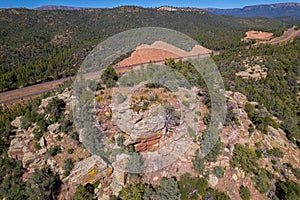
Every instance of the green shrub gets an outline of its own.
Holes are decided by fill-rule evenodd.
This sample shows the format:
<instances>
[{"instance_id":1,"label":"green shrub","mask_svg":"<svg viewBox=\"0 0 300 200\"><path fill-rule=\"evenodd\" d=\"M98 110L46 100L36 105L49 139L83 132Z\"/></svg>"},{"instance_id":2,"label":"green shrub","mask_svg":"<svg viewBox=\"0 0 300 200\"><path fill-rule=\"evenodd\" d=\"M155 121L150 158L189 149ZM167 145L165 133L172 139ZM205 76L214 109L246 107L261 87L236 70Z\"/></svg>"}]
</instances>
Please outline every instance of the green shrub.
<instances>
[{"instance_id":1,"label":"green shrub","mask_svg":"<svg viewBox=\"0 0 300 200\"><path fill-rule=\"evenodd\" d=\"M67 150L68 154L73 154L74 150L73 148L70 148Z\"/></svg>"},{"instance_id":2,"label":"green shrub","mask_svg":"<svg viewBox=\"0 0 300 200\"><path fill-rule=\"evenodd\" d=\"M213 171L214 175L219 178L223 178L224 174L224 172L223 167L219 166L216 166Z\"/></svg>"},{"instance_id":3,"label":"green shrub","mask_svg":"<svg viewBox=\"0 0 300 200\"><path fill-rule=\"evenodd\" d=\"M293 168L292 171L295 176L299 181L300 179L300 169L296 168Z\"/></svg>"},{"instance_id":4,"label":"green shrub","mask_svg":"<svg viewBox=\"0 0 300 200\"><path fill-rule=\"evenodd\" d=\"M35 141L34 143L34 147L36 150L40 150L41 148L41 147L38 142Z\"/></svg>"},{"instance_id":5,"label":"green shrub","mask_svg":"<svg viewBox=\"0 0 300 200\"><path fill-rule=\"evenodd\" d=\"M71 173L69 172L73 169L74 165L74 162L72 158L67 158L69 159L64 160L63 165L63 169L65 170L64 175L66 177Z\"/></svg>"},{"instance_id":6,"label":"green shrub","mask_svg":"<svg viewBox=\"0 0 300 200\"><path fill-rule=\"evenodd\" d=\"M58 122L63 116L66 104L65 103L63 100L58 98L59 97L54 97L50 103L49 103L45 109L45 113L49 114L51 117L52 124L53 123Z\"/></svg>"},{"instance_id":7,"label":"green shrub","mask_svg":"<svg viewBox=\"0 0 300 200\"><path fill-rule=\"evenodd\" d=\"M48 148L47 154L50 156L54 156L60 153L61 153L61 147L59 146L55 146L51 147L49 150Z\"/></svg>"},{"instance_id":8,"label":"green shrub","mask_svg":"<svg viewBox=\"0 0 300 200\"><path fill-rule=\"evenodd\" d=\"M237 118L235 113L234 113L232 109L228 109L227 111L225 124L226 126L230 125L231 122L234 122L235 124L239 124L238 118Z\"/></svg>"},{"instance_id":9,"label":"green shrub","mask_svg":"<svg viewBox=\"0 0 300 200\"><path fill-rule=\"evenodd\" d=\"M166 200L180 200L181 195L179 189L178 190L178 185L177 181L173 178L167 178L163 177L161 181L160 186L156 188L156 189L155 199Z\"/></svg>"},{"instance_id":10,"label":"green shrub","mask_svg":"<svg viewBox=\"0 0 300 200\"><path fill-rule=\"evenodd\" d=\"M254 173L257 171L258 167L258 166L257 162L258 158L255 152L251 149L240 144L236 144L233 152L233 156L231 160L230 161L231 166L236 167L238 167L242 169L247 173Z\"/></svg>"},{"instance_id":11,"label":"green shrub","mask_svg":"<svg viewBox=\"0 0 300 200\"><path fill-rule=\"evenodd\" d=\"M118 76L116 72L112 66L111 65L109 66L105 69L101 75L101 79L104 84L108 87L114 87L116 84L118 80Z\"/></svg>"},{"instance_id":12,"label":"green shrub","mask_svg":"<svg viewBox=\"0 0 300 200\"><path fill-rule=\"evenodd\" d=\"M190 107L190 103L187 101L183 101L182 103L185 107L189 108Z\"/></svg>"},{"instance_id":13,"label":"green shrub","mask_svg":"<svg viewBox=\"0 0 300 200\"><path fill-rule=\"evenodd\" d=\"M251 196L251 193L249 188L242 185L241 187L240 185L239 191L240 197L244 200L250 200Z\"/></svg>"},{"instance_id":14,"label":"green shrub","mask_svg":"<svg viewBox=\"0 0 300 200\"><path fill-rule=\"evenodd\" d=\"M300 199L300 184L294 182L289 180L285 181L287 182L281 181L279 181L275 183L276 188L275 193L278 198L284 200L293 200Z\"/></svg>"},{"instance_id":15,"label":"green shrub","mask_svg":"<svg viewBox=\"0 0 300 200\"><path fill-rule=\"evenodd\" d=\"M47 131L48 122L45 121L47 120L45 120L43 115L40 115L40 118L37 122L38 127L39 125L40 130L38 131L43 132Z\"/></svg>"},{"instance_id":16,"label":"green shrub","mask_svg":"<svg viewBox=\"0 0 300 200\"><path fill-rule=\"evenodd\" d=\"M221 153L223 144L220 139L219 137L217 141L215 144L210 144L213 145L214 145L210 150L208 154L205 157L205 159L209 162L216 162L217 160L218 155ZM209 137L211 136L207 136L206 133L202 136L205 137Z\"/></svg>"},{"instance_id":17,"label":"green shrub","mask_svg":"<svg viewBox=\"0 0 300 200\"><path fill-rule=\"evenodd\" d=\"M204 166L205 161L204 158L201 157L199 153L199 150L197 150L195 154L195 159L191 162L193 162L193 167L196 172L200 174L204 174L203 173L205 169L205 164Z\"/></svg>"},{"instance_id":18,"label":"green shrub","mask_svg":"<svg viewBox=\"0 0 300 200\"><path fill-rule=\"evenodd\" d=\"M282 151L278 148L274 148L270 150L267 150L267 154L270 156L274 156L279 158L283 158L284 155Z\"/></svg>"},{"instance_id":19,"label":"green shrub","mask_svg":"<svg viewBox=\"0 0 300 200\"><path fill-rule=\"evenodd\" d=\"M258 149L259 150L255 150L256 155L258 159L262 158L262 151Z\"/></svg>"},{"instance_id":20,"label":"green shrub","mask_svg":"<svg viewBox=\"0 0 300 200\"><path fill-rule=\"evenodd\" d=\"M34 138L35 141L39 141L43 135L42 131L41 130L37 130L35 128L33 132Z\"/></svg>"},{"instance_id":21,"label":"green shrub","mask_svg":"<svg viewBox=\"0 0 300 200\"><path fill-rule=\"evenodd\" d=\"M56 138L57 141L60 141L64 138L62 136L58 135Z\"/></svg>"},{"instance_id":22,"label":"green shrub","mask_svg":"<svg viewBox=\"0 0 300 200\"><path fill-rule=\"evenodd\" d=\"M72 170L74 166L74 162L72 158L67 158L69 159L64 160L63 165L63 169L67 171L71 171Z\"/></svg>"},{"instance_id":23,"label":"green shrub","mask_svg":"<svg viewBox=\"0 0 300 200\"><path fill-rule=\"evenodd\" d=\"M255 184L255 186L260 193L265 194L268 190L269 189L268 174L267 170L263 169L259 169L257 173L254 175L253 180Z\"/></svg>"},{"instance_id":24,"label":"green shrub","mask_svg":"<svg viewBox=\"0 0 300 200\"><path fill-rule=\"evenodd\" d=\"M200 196L202 196L207 188L208 188L208 183L206 179L197 177L196 178L192 178L191 179L190 174L186 173L180 177L180 182L179 180L178 185L181 195L181 199L198 200Z\"/></svg>"},{"instance_id":25,"label":"green shrub","mask_svg":"<svg viewBox=\"0 0 300 200\"><path fill-rule=\"evenodd\" d=\"M254 132L255 128L254 128L253 124L250 124L248 130L250 137Z\"/></svg>"},{"instance_id":26,"label":"green shrub","mask_svg":"<svg viewBox=\"0 0 300 200\"><path fill-rule=\"evenodd\" d=\"M206 113L203 118L203 121L205 125L208 125L209 124L211 119L209 114L207 113Z\"/></svg>"},{"instance_id":27,"label":"green shrub","mask_svg":"<svg viewBox=\"0 0 300 200\"><path fill-rule=\"evenodd\" d=\"M230 197L224 193L223 192L219 192L211 188L208 188L203 196L202 200L203 199L207 199L222 200L230 200Z\"/></svg>"},{"instance_id":28,"label":"green shrub","mask_svg":"<svg viewBox=\"0 0 300 200\"><path fill-rule=\"evenodd\" d=\"M29 193L30 195L29 199L56 199L58 195L60 190L61 182L58 175L53 173L48 165L46 168L41 168L43 169L37 170L31 174L29 181L34 187L30 187L29 189Z\"/></svg>"},{"instance_id":29,"label":"green shrub","mask_svg":"<svg viewBox=\"0 0 300 200\"><path fill-rule=\"evenodd\" d=\"M268 126L272 126L273 128L278 129L279 127L279 126L272 118L269 114L264 112L261 108L261 110L256 109L255 106L249 103L246 103L245 107L245 111L246 111L249 118L256 126L256 128L262 132L262 133L267 134L268 132ZM251 132L253 129L252 127L251 130L252 128ZM250 134L250 129L249 131Z\"/></svg>"},{"instance_id":30,"label":"green shrub","mask_svg":"<svg viewBox=\"0 0 300 200\"><path fill-rule=\"evenodd\" d=\"M62 174L64 174L64 177L66 177L70 175L70 171L66 171Z\"/></svg>"},{"instance_id":31,"label":"green shrub","mask_svg":"<svg viewBox=\"0 0 300 200\"><path fill-rule=\"evenodd\" d=\"M196 111L195 113L197 116L201 116L201 112L200 111Z\"/></svg>"},{"instance_id":32,"label":"green shrub","mask_svg":"<svg viewBox=\"0 0 300 200\"><path fill-rule=\"evenodd\" d=\"M146 185L139 183L138 184L134 184L130 185L128 184L124 187L120 193L120 198L123 200L140 200L142 199L146 189Z\"/></svg>"},{"instance_id":33,"label":"green shrub","mask_svg":"<svg viewBox=\"0 0 300 200\"><path fill-rule=\"evenodd\" d=\"M79 134L76 132L74 132L69 135L71 139L75 140L75 141L79 142Z\"/></svg>"},{"instance_id":34,"label":"green shrub","mask_svg":"<svg viewBox=\"0 0 300 200\"><path fill-rule=\"evenodd\" d=\"M81 185L77 186L76 191L72 199L75 200L94 200L94 192L89 189L89 188L84 186L80 184Z\"/></svg>"},{"instance_id":35,"label":"green shrub","mask_svg":"<svg viewBox=\"0 0 300 200\"><path fill-rule=\"evenodd\" d=\"M73 122L69 121L71 120L66 119L64 120L63 121L60 125L60 131L64 133L68 133L72 131L72 128Z\"/></svg>"},{"instance_id":36,"label":"green shrub","mask_svg":"<svg viewBox=\"0 0 300 200\"><path fill-rule=\"evenodd\" d=\"M120 147L124 147L124 144L123 144L125 141L125 137L122 135L121 135L117 137L117 145Z\"/></svg>"}]
</instances>

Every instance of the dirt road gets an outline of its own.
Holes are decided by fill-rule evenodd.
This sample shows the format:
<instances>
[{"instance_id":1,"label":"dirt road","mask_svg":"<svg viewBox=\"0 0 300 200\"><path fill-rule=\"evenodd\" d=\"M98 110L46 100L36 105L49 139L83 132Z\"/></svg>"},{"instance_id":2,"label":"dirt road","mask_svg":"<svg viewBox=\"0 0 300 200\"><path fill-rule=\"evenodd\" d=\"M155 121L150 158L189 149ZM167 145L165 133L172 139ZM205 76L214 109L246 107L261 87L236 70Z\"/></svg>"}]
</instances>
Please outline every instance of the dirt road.
<instances>
[{"instance_id":1,"label":"dirt road","mask_svg":"<svg viewBox=\"0 0 300 200\"><path fill-rule=\"evenodd\" d=\"M287 42L291 41L298 36L300 36L300 30L295 30L295 27L291 27L293 28L288 29L284 34L283 36L275 38L269 41L265 42L266 44L270 44L274 45L279 44L283 44Z\"/></svg>"},{"instance_id":2,"label":"dirt road","mask_svg":"<svg viewBox=\"0 0 300 200\"><path fill-rule=\"evenodd\" d=\"M31 97L35 97L45 93L48 92L57 90L58 86L63 83L67 80L71 79L73 77L67 77L69 78L65 78L53 81L38 84L31 86L13 90L1 93L0 94L0 104L4 104L16 102L20 100L27 99ZM133 68L135 69L142 65L147 63L142 62L144 63L136 63L131 65L123 66L116 66L115 69L118 73L125 73L131 69ZM95 71L97 72L93 72L85 74L84 77L85 79L94 80L99 80L100 78L100 71ZM192 58L193 57L197 56L202 57L206 57L211 55L207 53L205 54L191 55L183 57L174 58L175 60ZM152 62L155 63L162 63L166 60L156 60Z\"/></svg>"},{"instance_id":3,"label":"dirt road","mask_svg":"<svg viewBox=\"0 0 300 200\"><path fill-rule=\"evenodd\" d=\"M60 84L71 78L63 78L58 80L43 83L18 89L1 93L0 94L0 104L3 104L12 102L40 95L47 92L56 90Z\"/></svg>"}]
</instances>

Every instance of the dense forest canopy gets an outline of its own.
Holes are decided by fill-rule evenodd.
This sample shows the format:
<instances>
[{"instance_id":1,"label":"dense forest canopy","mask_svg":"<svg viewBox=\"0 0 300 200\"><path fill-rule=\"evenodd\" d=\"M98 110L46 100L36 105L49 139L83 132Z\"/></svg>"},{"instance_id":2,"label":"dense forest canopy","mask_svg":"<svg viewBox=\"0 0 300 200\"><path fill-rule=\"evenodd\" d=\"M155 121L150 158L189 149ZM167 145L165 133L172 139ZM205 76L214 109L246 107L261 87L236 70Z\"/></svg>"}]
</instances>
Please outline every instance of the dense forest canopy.
<instances>
[{"instance_id":1,"label":"dense forest canopy","mask_svg":"<svg viewBox=\"0 0 300 200\"><path fill-rule=\"evenodd\" d=\"M206 11L199 9L192 11L183 11L177 12L161 11L137 7L120 7L112 9L93 9L66 11L59 10L53 11L43 11L23 9L5 9L0 11L0 91L5 91L34 84L38 82L56 79L63 77L70 76L75 74L82 61L91 49L106 38L120 32L134 28L145 27L163 27L173 29L184 33L192 37L205 47L216 50L220 50L245 45L240 39L243 38L246 31L253 29L269 31L284 28L283 24L275 20L263 18L249 19L244 19L225 16L217 16Z\"/></svg>"}]
</instances>

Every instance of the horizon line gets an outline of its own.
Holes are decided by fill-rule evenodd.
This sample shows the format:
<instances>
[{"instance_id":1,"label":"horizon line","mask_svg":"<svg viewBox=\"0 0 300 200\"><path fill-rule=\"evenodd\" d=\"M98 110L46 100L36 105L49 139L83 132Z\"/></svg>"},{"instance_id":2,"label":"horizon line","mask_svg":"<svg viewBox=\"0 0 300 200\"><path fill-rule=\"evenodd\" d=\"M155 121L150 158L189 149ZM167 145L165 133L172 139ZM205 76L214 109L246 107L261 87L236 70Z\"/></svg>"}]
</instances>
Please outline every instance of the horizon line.
<instances>
[{"instance_id":1,"label":"horizon line","mask_svg":"<svg viewBox=\"0 0 300 200\"><path fill-rule=\"evenodd\" d=\"M34 10L39 8L48 6L65 7L81 9L103 9L107 8L108 9L112 9L122 7L134 7L149 8L156 9L161 7L180 8L187 8L206 9L242 9L246 7L256 6L271 5L290 4L299 4L300 6L300 2L283 2L281 3L265 3L249 5L241 7L201 7L185 6L181 7L168 5L152 6L131 5L126 5L112 6L100 7L102 6L96 7L75 6L69 5L60 5L54 4L42 5L35 7L26 7L22 6L18 7L2 7L0 6L1 9L27 9Z\"/></svg>"}]
</instances>

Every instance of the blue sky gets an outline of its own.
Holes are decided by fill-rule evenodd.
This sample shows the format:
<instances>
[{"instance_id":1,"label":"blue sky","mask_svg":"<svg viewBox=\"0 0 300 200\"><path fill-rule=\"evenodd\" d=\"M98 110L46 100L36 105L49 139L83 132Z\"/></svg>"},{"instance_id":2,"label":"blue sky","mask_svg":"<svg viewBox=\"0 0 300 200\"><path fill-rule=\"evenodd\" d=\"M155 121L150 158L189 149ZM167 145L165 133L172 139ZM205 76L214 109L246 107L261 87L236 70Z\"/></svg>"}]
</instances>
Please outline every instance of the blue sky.
<instances>
[{"instance_id":1,"label":"blue sky","mask_svg":"<svg viewBox=\"0 0 300 200\"><path fill-rule=\"evenodd\" d=\"M92 8L99 7L97 8L108 7L115 7L123 5L134 5L146 7L158 7L162 5L167 5L179 7L190 7L207 8L211 7L222 8L232 8L241 7L249 5L264 4L276 3L291 2L291 0L287 1L281 0L278 1L274 0L249 0L245 1L235 0L215 0L211 1L209 0L205 1L201 0L167 0L161 1L163 0L101 0L0 0L0 7L3 8L19 7L34 8L44 5L60 5L82 7L88 7ZM292 1L296 2L300 3L300 1Z\"/></svg>"}]
</instances>

